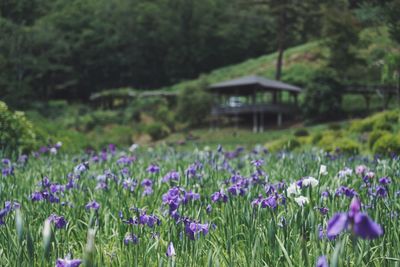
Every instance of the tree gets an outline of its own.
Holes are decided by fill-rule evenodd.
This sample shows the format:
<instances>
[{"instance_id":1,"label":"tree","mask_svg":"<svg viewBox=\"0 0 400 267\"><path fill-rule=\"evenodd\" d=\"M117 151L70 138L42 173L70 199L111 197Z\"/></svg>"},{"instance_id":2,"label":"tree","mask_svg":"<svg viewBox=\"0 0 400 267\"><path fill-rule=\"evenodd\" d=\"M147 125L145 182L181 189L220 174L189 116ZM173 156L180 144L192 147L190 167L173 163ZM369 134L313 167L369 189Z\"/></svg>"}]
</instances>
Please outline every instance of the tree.
<instances>
[{"instance_id":1,"label":"tree","mask_svg":"<svg viewBox=\"0 0 400 267\"><path fill-rule=\"evenodd\" d=\"M357 47L359 39L358 35L361 28L356 18L349 8L346 1L335 2L335 3L326 5L324 10L325 16L323 33L326 38L326 44L330 51L328 61L328 66L336 71L340 75L343 80L349 79L349 70L358 64L363 63L357 54Z\"/></svg>"},{"instance_id":2,"label":"tree","mask_svg":"<svg viewBox=\"0 0 400 267\"><path fill-rule=\"evenodd\" d=\"M320 17L320 4L316 1L312 0L308 1L290 0L252 0L246 3L254 6L263 5L267 6L266 15L273 17L275 32L275 36L274 41L278 55L277 56L275 78L276 80L280 80L282 75L283 59L284 52L287 48L296 43L297 40L305 39L305 27L311 27L316 24L309 24L312 20Z\"/></svg>"},{"instance_id":3,"label":"tree","mask_svg":"<svg viewBox=\"0 0 400 267\"><path fill-rule=\"evenodd\" d=\"M306 91L302 107L304 115L308 119L316 121L325 121L336 118L341 112L342 86L338 80L336 71L329 68L324 68L317 71L309 82L309 83L306 87Z\"/></svg>"}]
</instances>

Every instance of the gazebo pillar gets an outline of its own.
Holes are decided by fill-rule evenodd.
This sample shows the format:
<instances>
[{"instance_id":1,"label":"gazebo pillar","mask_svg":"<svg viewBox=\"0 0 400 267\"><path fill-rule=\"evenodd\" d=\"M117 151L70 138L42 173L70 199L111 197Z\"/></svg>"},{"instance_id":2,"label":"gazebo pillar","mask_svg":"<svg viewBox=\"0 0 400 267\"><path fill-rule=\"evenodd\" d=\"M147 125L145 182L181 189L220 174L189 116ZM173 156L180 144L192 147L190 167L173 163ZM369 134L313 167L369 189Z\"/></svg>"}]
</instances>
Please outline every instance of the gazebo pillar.
<instances>
[{"instance_id":1,"label":"gazebo pillar","mask_svg":"<svg viewBox=\"0 0 400 267\"><path fill-rule=\"evenodd\" d=\"M277 118L277 123L278 127L281 127L282 125L282 113L278 113Z\"/></svg>"},{"instance_id":2,"label":"gazebo pillar","mask_svg":"<svg viewBox=\"0 0 400 267\"><path fill-rule=\"evenodd\" d=\"M257 112L255 107L256 99L256 90L254 89L252 96L252 101L253 109L252 107L253 119L253 131L255 134L258 130L257 116Z\"/></svg>"}]
</instances>

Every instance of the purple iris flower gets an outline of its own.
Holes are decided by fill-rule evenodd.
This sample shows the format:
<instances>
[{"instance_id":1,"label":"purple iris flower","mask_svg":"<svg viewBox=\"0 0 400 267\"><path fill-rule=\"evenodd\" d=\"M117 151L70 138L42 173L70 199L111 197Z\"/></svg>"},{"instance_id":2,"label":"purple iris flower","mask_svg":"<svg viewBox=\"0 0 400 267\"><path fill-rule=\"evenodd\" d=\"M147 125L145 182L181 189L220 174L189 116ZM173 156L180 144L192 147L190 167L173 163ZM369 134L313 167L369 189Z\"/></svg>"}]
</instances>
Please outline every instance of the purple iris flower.
<instances>
[{"instance_id":1,"label":"purple iris flower","mask_svg":"<svg viewBox=\"0 0 400 267\"><path fill-rule=\"evenodd\" d=\"M206 208L206 211L209 215L212 211L212 207L209 203Z\"/></svg>"},{"instance_id":2,"label":"purple iris flower","mask_svg":"<svg viewBox=\"0 0 400 267\"><path fill-rule=\"evenodd\" d=\"M32 192L31 199L33 201L40 201L44 199L44 198L41 192L34 192L33 194Z\"/></svg>"},{"instance_id":3,"label":"purple iris flower","mask_svg":"<svg viewBox=\"0 0 400 267\"><path fill-rule=\"evenodd\" d=\"M174 188L170 188L168 192L164 194L163 193L162 200L164 205L168 205L170 209L170 213L171 215L173 211L177 210L179 206L182 201L182 199L180 195L180 189L177 187L172 187Z\"/></svg>"},{"instance_id":4,"label":"purple iris flower","mask_svg":"<svg viewBox=\"0 0 400 267\"><path fill-rule=\"evenodd\" d=\"M64 185L56 184L51 184L50 187L50 192L53 193L63 192L65 191L65 187Z\"/></svg>"},{"instance_id":5,"label":"purple iris flower","mask_svg":"<svg viewBox=\"0 0 400 267\"><path fill-rule=\"evenodd\" d=\"M50 219L50 222L54 223L54 224L57 229L61 229L65 227L67 224L67 222L63 216L58 216L55 214L51 214L48 219L49 221Z\"/></svg>"},{"instance_id":6,"label":"purple iris flower","mask_svg":"<svg viewBox=\"0 0 400 267\"><path fill-rule=\"evenodd\" d=\"M142 186L145 187L150 187L154 184L153 183L150 179L144 179L141 183Z\"/></svg>"},{"instance_id":7,"label":"purple iris flower","mask_svg":"<svg viewBox=\"0 0 400 267\"><path fill-rule=\"evenodd\" d=\"M124 244L126 245L133 244L137 244L139 241L139 239L135 234L129 233L125 236L124 240Z\"/></svg>"},{"instance_id":8,"label":"purple iris flower","mask_svg":"<svg viewBox=\"0 0 400 267\"><path fill-rule=\"evenodd\" d=\"M241 187L241 185L239 184L235 184L228 188L228 192L233 195L236 196L241 195L239 196L243 196L246 192L246 189Z\"/></svg>"},{"instance_id":9,"label":"purple iris flower","mask_svg":"<svg viewBox=\"0 0 400 267\"><path fill-rule=\"evenodd\" d=\"M157 165L153 164L152 164L148 166L147 171L147 172L152 173L158 173L160 169Z\"/></svg>"},{"instance_id":10,"label":"purple iris flower","mask_svg":"<svg viewBox=\"0 0 400 267\"><path fill-rule=\"evenodd\" d=\"M189 201L194 200L199 200L200 198L200 194L196 193L195 193L190 190L190 191L184 193L183 202L185 204L187 204Z\"/></svg>"},{"instance_id":11,"label":"purple iris flower","mask_svg":"<svg viewBox=\"0 0 400 267\"><path fill-rule=\"evenodd\" d=\"M260 168L264 163L264 161L262 160L254 160L250 163L254 164L252 165L256 167L256 168Z\"/></svg>"},{"instance_id":12,"label":"purple iris flower","mask_svg":"<svg viewBox=\"0 0 400 267\"><path fill-rule=\"evenodd\" d=\"M391 179L388 177L383 177L379 179L379 183L383 185L386 185L391 183Z\"/></svg>"},{"instance_id":13,"label":"purple iris flower","mask_svg":"<svg viewBox=\"0 0 400 267\"><path fill-rule=\"evenodd\" d=\"M387 189L383 186L377 186L376 189L376 195L382 198L386 198L388 194Z\"/></svg>"},{"instance_id":14,"label":"purple iris flower","mask_svg":"<svg viewBox=\"0 0 400 267\"><path fill-rule=\"evenodd\" d=\"M116 145L114 144L110 144L108 145L109 151L110 151L112 155L114 155L116 151Z\"/></svg>"},{"instance_id":15,"label":"purple iris flower","mask_svg":"<svg viewBox=\"0 0 400 267\"><path fill-rule=\"evenodd\" d=\"M126 165L132 164L135 160L136 162L136 157L132 156L128 156L130 157L123 155L125 156L121 156L116 162L117 164Z\"/></svg>"},{"instance_id":16,"label":"purple iris flower","mask_svg":"<svg viewBox=\"0 0 400 267\"><path fill-rule=\"evenodd\" d=\"M321 215L326 215L328 213L329 209L326 207L325 207L318 208L319 211Z\"/></svg>"},{"instance_id":17,"label":"purple iris flower","mask_svg":"<svg viewBox=\"0 0 400 267\"><path fill-rule=\"evenodd\" d=\"M15 209L19 209L20 208L20 204L18 202L14 202L6 201L3 209L1 210L0 211L0 225L4 225L5 224L4 221L5 216Z\"/></svg>"},{"instance_id":18,"label":"purple iris flower","mask_svg":"<svg viewBox=\"0 0 400 267\"><path fill-rule=\"evenodd\" d=\"M144 211L139 217L139 221L138 219L139 224L143 225L147 225L148 227L153 228L155 224L158 224L158 226L161 222L157 216L155 215L147 215Z\"/></svg>"},{"instance_id":19,"label":"purple iris flower","mask_svg":"<svg viewBox=\"0 0 400 267\"><path fill-rule=\"evenodd\" d=\"M135 189L137 185L137 181L130 178L124 180L122 185L124 186L122 187L130 191L131 192L133 192Z\"/></svg>"},{"instance_id":20,"label":"purple iris flower","mask_svg":"<svg viewBox=\"0 0 400 267\"><path fill-rule=\"evenodd\" d=\"M98 182L95 188L95 190L108 190L108 184L105 182L101 182L103 181L99 182Z\"/></svg>"},{"instance_id":21,"label":"purple iris flower","mask_svg":"<svg viewBox=\"0 0 400 267\"><path fill-rule=\"evenodd\" d=\"M211 198L212 202L216 202L221 201L225 203L228 201L228 196L221 190L217 192L216 192L211 195Z\"/></svg>"},{"instance_id":22,"label":"purple iris flower","mask_svg":"<svg viewBox=\"0 0 400 267\"><path fill-rule=\"evenodd\" d=\"M323 255L319 257L316 264L316 267L329 267L329 266L326 256Z\"/></svg>"},{"instance_id":23,"label":"purple iris flower","mask_svg":"<svg viewBox=\"0 0 400 267\"><path fill-rule=\"evenodd\" d=\"M195 177L198 169L200 167L196 164L193 164L189 166L185 171L186 176L190 178Z\"/></svg>"},{"instance_id":24,"label":"purple iris flower","mask_svg":"<svg viewBox=\"0 0 400 267\"><path fill-rule=\"evenodd\" d=\"M354 234L364 239L373 239L378 237L383 234L383 230L381 226L375 222L364 213L360 212L361 206L360 200L356 197L354 197L350 205L348 213L337 213L330 219L328 223L327 234L328 238L332 238L337 236L343 231L347 229L351 229Z\"/></svg>"},{"instance_id":25,"label":"purple iris flower","mask_svg":"<svg viewBox=\"0 0 400 267\"><path fill-rule=\"evenodd\" d=\"M151 186L145 186L143 193L144 196L147 196L153 194L153 190Z\"/></svg>"},{"instance_id":26,"label":"purple iris flower","mask_svg":"<svg viewBox=\"0 0 400 267\"><path fill-rule=\"evenodd\" d=\"M170 171L172 172L168 172L162 179L162 182L168 182L172 180L177 181L179 181L180 175L179 173L175 171Z\"/></svg>"},{"instance_id":27,"label":"purple iris flower","mask_svg":"<svg viewBox=\"0 0 400 267\"><path fill-rule=\"evenodd\" d=\"M94 201L89 202L85 207L87 210L92 209L96 211L100 208L100 204L94 200Z\"/></svg>"},{"instance_id":28,"label":"purple iris flower","mask_svg":"<svg viewBox=\"0 0 400 267\"><path fill-rule=\"evenodd\" d=\"M202 233L204 235L208 234L209 230L209 224L203 224L187 220L185 223L185 231L191 240L193 240Z\"/></svg>"},{"instance_id":29,"label":"purple iris flower","mask_svg":"<svg viewBox=\"0 0 400 267\"><path fill-rule=\"evenodd\" d=\"M352 198L358 195L356 191L354 189L343 186L341 186L336 190L335 194L336 196L340 196L344 195L349 198Z\"/></svg>"},{"instance_id":30,"label":"purple iris flower","mask_svg":"<svg viewBox=\"0 0 400 267\"><path fill-rule=\"evenodd\" d=\"M56 267L79 267L82 262L82 260L80 259L72 259L66 258L64 259L57 259L56 263Z\"/></svg>"},{"instance_id":31,"label":"purple iris flower","mask_svg":"<svg viewBox=\"0 0 400 267\"><path fill-rule=\"evenodd\" d=\"M264 208L268 207L274 209L278 206L276 205L278 205L277 200L275 196L270 196L266 198L261 201L261 207Z\"/></svg>"},{"instance_id":32,"label":"purple iris flower","mask_svg":"<svg viewBox=\"0 0 400 267\"><path fill-rule=\"evenodd\" d=\"M170 242L167 248L166 256L169 257L175 256L176 255L174 247L172 242Z\"/></svg>"},{"instance_id":33,"label":"purple iris flower","mask_svg":"<svg viewBox=\"0 0 400 267\"><path fill-rule=\"evenodd\" d=\"M80 174L88 170L89 168L89 163L87 162L83 162L85 163L81 163L77 165L74 169L75 174Z\"/></svg>"},{"instance_id":34,"label":"purple iris flower","mask_svg":"<svg viewBox=\"0 0 400 267\"><path fill-rule=\"evenodd\" d=\"M324 198L328 198L330 194L329 195L329 191L324 191L321 193L321 197Z\"/></svg>"}]
</instances>

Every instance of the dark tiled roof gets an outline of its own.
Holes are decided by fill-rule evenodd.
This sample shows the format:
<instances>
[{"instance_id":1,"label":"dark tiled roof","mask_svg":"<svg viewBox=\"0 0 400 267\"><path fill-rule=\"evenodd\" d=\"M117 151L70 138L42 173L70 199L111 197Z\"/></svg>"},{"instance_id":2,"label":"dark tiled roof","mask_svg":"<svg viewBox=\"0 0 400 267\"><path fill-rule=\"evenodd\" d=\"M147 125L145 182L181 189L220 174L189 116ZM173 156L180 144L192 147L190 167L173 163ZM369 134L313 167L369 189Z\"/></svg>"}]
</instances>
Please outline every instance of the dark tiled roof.
<instances>
[{"instance_id":1,"label":"dark tiled roof","mask_svg":"<svg viewBox=\"0 0 400 267\"><path fill-rule=\"evenodd\" d=\"M271 80L258 76L246 76L239 78L218 83L212 85L207 89L227 92L231 89L236 89L245 90L250 89L256 87L260 89L269 90L279 90L295 92L301 92L301 88L288 84L279 81Z\"/></svg>"}]
</instances>

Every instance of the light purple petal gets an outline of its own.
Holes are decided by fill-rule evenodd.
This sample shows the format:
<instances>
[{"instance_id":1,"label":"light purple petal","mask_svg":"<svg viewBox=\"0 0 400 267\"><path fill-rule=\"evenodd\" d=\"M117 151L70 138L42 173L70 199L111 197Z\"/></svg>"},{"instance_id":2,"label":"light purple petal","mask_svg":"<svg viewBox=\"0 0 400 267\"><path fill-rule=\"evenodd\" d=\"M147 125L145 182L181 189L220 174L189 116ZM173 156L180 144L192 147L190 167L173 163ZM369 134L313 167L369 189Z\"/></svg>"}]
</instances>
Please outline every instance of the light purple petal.
<instances>
[{"instance_id":1,"label":"light purple petal","mask_svg":"<svg viewBox=\"0 0 400 267\"><path fill-rule=\"evenodd\" d=\"M359 236L364 239L373 239L378 237L382 235L383 234L383 230L381 226L368 217L368 215L364 213L358 213L354 218L354 226L353 230L356 235Z\"/></svg>"},{"instance_id":2,"label":"light purple petal","mask_svg":"<svg viewBox=\"0 0 400 267\"><path fill-rule=\"evenodd\" d=\"M337 213L329 220L327 230L327 234L328 238L332 238L336 236L346 229L348 222L347 214L345 213Z\"/></svg>"}]
</instances>

